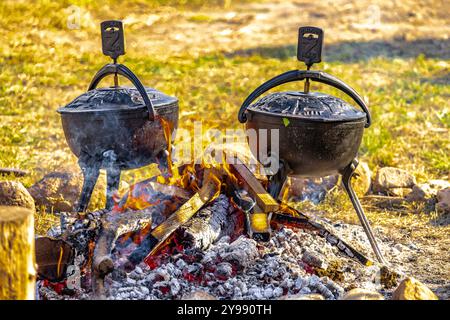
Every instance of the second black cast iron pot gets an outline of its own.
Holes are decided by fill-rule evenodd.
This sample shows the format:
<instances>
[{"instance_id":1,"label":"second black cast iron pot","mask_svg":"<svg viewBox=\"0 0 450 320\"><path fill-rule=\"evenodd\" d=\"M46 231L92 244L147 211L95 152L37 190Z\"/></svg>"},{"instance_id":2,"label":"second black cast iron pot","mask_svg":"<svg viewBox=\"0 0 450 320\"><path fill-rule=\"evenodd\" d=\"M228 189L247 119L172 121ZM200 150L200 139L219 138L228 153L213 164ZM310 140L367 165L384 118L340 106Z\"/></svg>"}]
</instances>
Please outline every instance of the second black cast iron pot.
<instances>
[{"instance_id":1,"label":"second black cast iron pot","mask_svg":"<svg viewBox=\"0 0 450 320\"><path fill-rule=\"evenodd\" d=\"M238 118L241 123L245 123L247 129L268 129L270 138L270 130L279 130L279 141L268 141L268 150L271 156L287 163L291 170L291 176L325 176L340 172L351 163L356 156L362 139L364 129L371 125L371 116L366 104L358 93L345 83L333 76L322 71L300 70L293 70L274 77L254 90L243 103L239 111ZM347 94L364 111L362 112L346 102L336 97L318 92L309 92L309 80L323 83L338 89ZM273 88L285 83L306 80L307 84L303 92L292 91L272 93L252 104L262 94ZM320 61L320 57L314 57L320 53L312 51L307 61L308 69L313 62ZM299 45L299 54L307 49L307 37L301 39ZM254 155L259 161L262 154L268 154L263 150L258 150ZM272 143L279 143L279 154L274 154ZM318 32L316 28L308 27L310 33ZM301 29L301 36L307 34L308 30ZM260 136L257 134L259 149Z\"/></svg>"}]
</instances>

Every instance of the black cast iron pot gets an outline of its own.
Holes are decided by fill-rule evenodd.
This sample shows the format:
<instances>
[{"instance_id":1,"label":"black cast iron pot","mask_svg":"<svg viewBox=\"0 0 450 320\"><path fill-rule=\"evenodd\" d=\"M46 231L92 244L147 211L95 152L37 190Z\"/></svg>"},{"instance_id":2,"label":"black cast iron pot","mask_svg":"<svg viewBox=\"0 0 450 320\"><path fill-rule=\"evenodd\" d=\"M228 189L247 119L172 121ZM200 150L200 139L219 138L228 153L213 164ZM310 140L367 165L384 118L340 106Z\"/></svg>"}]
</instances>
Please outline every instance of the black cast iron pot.
<instances>
[{"instance_id":1,"label":"black cast iron pot","mask_svg":"<svg viewBox=\"0 0 450 320\"><path fill-rule=\"evenodd\" d=\"M370 126L371 118L368 108L361 97L350 87L340 80L324 72L304 70L293 70L280 75L264 83L251 93L241 106L238 117L239 121L246 124L246 129L256 129L279 130L279 149L279 154L274 154L270 139L268 139L268 150L271 156L286 162L292 171L292 176L325 176L339 172L351 163L356 156L361 142L364 129ZM339 89L348 95L362 108L364 112L358 110L339 98L321 93L311 92L290 92L272 93L251 105L254 100L267 91L282 84L306 79L324 83ZM259 149L255 155L261 162ZM273 112L272 110L282 111L287 109L287 112ZM296 108L295 114L291 111Z\"/></svg>"},{"instance_id":2,"label":"black cast iron pot","mask_svg":"<svg viewBox=\"0 0 450 320\"><path fill-rule=\"evenodd\" d=\"M178 100L154 89L144 87L137 77L124 65L108 64L96 74L89 87L88 92L82 95L58 111L61 115L62 123L66 139L71 150L79 158L87 157L102 162L105 152L115 153L115 164L121 169L131 169L147 165L156 161L155 157L168 147L164 130L171 134L169 139L174 140L174 132L178 125ZM117 73L129 79L136 88L119 87L103 88L96 89L99 82L108 75ZM107 162L100 167L110 166Z\"/></svg>"},{"instance_id":3,"label":"black cast iron pot","mask_svg":"<svg viewBox=\"0 0 450 320\"><path fill-rule=\"evenodd\" d=\"M283 184L288 176L325 176L338 173L342 175L342 183L356 211L376 256L380 262L384 263L383 257L361 205L351 185L351 179L358 164L356 157L362 138L364 129L371 125L371 117L367 105L356 91L340 80L324 72L309 70L313 63L320 62L323 39L323 31L319 28L307 26L299 28L299 39L297 57L307 65L308 70L296 70L287 72L273 78L260 86L249 95L241 106L238 116L239 121L246 124L246 129L266 130L272 138L272 132L279 132L279 139L271 140L256 133L257 147L251 146L252 151L257 159L264 164L266 155L270 156L271 162L275 161L280 164L278 172L273 172L269 180L268 191L275 199L279 196ZM350 104L334 96L316 92L309 92L309 81L321 82L338 89L348 95L363 111L358 110ZM253 101L272 88L289 82L305 80L304 92L279 92L270 94L254 103ZM267 150L260 150L261 142L267 141Z\"/></svg>"},{"instance_id":4,"label":"black cast iron pot","mask_svg":"<svg viewBox=\"0 0 450 320\"><path fill-rule=\"evenodd\" d=\"M122 21L113 20L101 22L102 46L103 53L113 59L115 63L107 64L99 70L92 80L87 92L83 94L64 107L57 109L61 116L64 133L69 146L73 153L79 158L78 162L84 175L84 181L80 198L78 202L77 211L85 211L101 169L107 169L107 199L106 208L111 209L113 205L113 194L118 189L121 170L138 168L153 163L166 164L170 145L175 137L175 132L178 125L178 100L154 89L145 87L133 72L125 66L117 63L117 58L125 53ZM100 81L108 75L114 75L115 86L107 88L96 88ZM135 86L132 88L119 86L118 75L126 77Z\"/></svg>"}]
</instances>

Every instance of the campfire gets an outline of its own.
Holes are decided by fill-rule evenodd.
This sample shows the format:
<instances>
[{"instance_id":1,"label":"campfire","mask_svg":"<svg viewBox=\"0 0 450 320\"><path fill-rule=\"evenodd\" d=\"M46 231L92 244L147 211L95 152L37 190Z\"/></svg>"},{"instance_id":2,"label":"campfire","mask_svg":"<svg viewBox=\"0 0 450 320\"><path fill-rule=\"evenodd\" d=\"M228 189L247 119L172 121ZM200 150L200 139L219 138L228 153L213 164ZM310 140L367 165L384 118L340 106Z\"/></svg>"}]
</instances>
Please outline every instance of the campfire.
<instances>
[{"instance_id":1,"label":"campfire","mask_svg":"<svg viewBox=\"0 0 450 320\"><path fill-rule=\"evenodd\" d=\"M327 299L338 299L346 289L337 283L343 281L346 267L361 268L374 264L367 257L334 234L330 226L275 199L266 191L267 179L261 172L262 167L248 164L247 158L241 154L232 154L230 146L221 147L224 163L185 165L133 185L123 197L115 196L114 208L84 213L60 213L60 225L49 230L48 237L38 238L36 242L40 295L44 299L145 299L169 299L180 298L198 290L224 298L275 298L294 294L319 293ZM380 270L376 266L371 276Z\"/></svg>"}]
</instances>

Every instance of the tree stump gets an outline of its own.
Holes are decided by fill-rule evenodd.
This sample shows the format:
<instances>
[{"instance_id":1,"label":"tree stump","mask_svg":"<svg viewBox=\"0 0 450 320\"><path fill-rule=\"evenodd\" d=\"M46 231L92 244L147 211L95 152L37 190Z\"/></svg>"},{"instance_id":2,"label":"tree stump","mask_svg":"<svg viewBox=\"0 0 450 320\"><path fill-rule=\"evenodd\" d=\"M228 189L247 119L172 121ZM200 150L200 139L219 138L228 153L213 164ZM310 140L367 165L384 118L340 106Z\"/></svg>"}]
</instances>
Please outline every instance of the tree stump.
<instances>
[{"instance_id":1,"label":"tree stump","mask_svg":"<svg viewBox=\"0 0 450 320\"><path fill-rule=\"evenodd\" d=\"M34 211L26 208L11 206L0 206L0 300L34 300L35 294L35 261L34 238Z\"/></svg>"}]
</instances>

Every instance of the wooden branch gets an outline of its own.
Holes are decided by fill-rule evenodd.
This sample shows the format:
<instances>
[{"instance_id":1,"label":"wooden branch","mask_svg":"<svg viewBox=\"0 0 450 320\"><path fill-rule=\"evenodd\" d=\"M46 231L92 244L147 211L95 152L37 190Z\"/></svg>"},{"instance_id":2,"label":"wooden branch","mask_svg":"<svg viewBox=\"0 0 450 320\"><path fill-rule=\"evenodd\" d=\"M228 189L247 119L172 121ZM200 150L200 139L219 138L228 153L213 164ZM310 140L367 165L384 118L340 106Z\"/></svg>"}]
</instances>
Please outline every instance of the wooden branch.
<instances>
[{"instance_id":1,"label":"wooden branch","mask_svg":"<svg viewBox=\"0 0 450 320\"><path fill-rule=\"evenodd\" d=\"M164 242L177 228L189 220L196 212L213 198L220 191L220 187L222 174L216 169L211 169L206 172L205 181L201 189L192 197L164 222L158 226L151 232L152 236L159 240L160 242Z\"/></svg>"},{"instance_id":2,"label":"wooden branch","mask_svg":"<svg viewBox=\"0 0 450 320\"><path fill-rule=\"evenodd\" d=\"M114 270L114 264L111 256L111 252L117 239L124 234L138 231L151 224L152 218L152 213L149 209L136 212L131 212L127 211L121 214L107 215L106 219L102 219L102 229L97 240L93 255L92 266L92 287L94 296L98 299L105 299L106 295L105 293L104 280L105 276Z\"/></svg>"},{"instance_id":3,"label":"wooden branch","mask_svg":"<svg viewBox=\"0 0 450 320\"><path fill-rule=\"evenodd\" d=\"M238 158L234 158L237 160L237 164L229 164L230 172L238 178L236 179L231 179L232 184L233 182L234 187L238 189L243 187L251 195L263 212L267 213L272 212L278 210L279 206L278 202L267 192L261 184L251 172Z\"/></svg>"},{"instance_id":4,"label":"wooden branch","mask_svg":"<svg viewBox=\"0 0 450 320\"><path fill-rule=\"evenodd\" d=\"M24 170L12 168L0 168L0 174L4 174L8 175L11 174L17 177L21 177L25 176L29 174L29 172Z\"/></svg>"},{"instance_id":5,"label":"wooden branch","mask_svg":"<svg viewBox=\"0 0 450 320\"><path fill-rule=\"evenodd\" d=\"M211 169L205 170L204 181L200 190L162 223L155 228L143 241L140 246L128 257L129 261L134 265L138 264L147 256L154 255L165 242L175 231L179 227L185 223L207 203L217 195L220 191L220 186L223 173L217 169Z\"/></svg>"},{"instance_id":6,"label":"wooden branch","mask_svg":"<svg viewBox=\"0 0 450 320\"><path fill-rule=\"evenodd\" d=\"M5 206L0 206L0 300L34 300L35 294L35 275L36 277L35 264L34 233L34 211L23 207Z\"/></svg>"},{"instance_id":7,"label":"wooden branch","mask_svg":"<svg viewBox=\"0 0 450 320\"><path fill-rule=\"evenodd\" d=\"M127 233L139 231L140 230L151 224L152 218L152 214L151 210L144 210L136 212L127 212L107 217L102 223L102 229L97 241L93 256L93 269L99 276L104 276L113 270L113 262L110 254L117 239L122 235Z\"/></svg>"}]
</instances>

